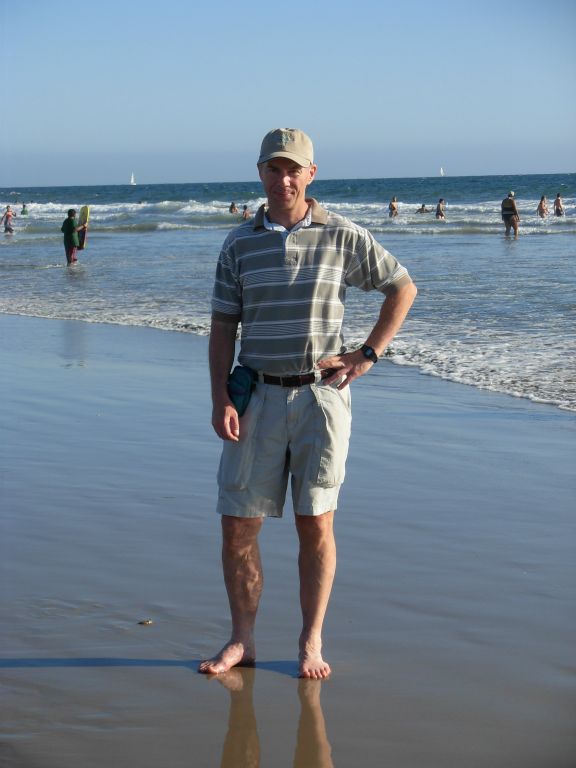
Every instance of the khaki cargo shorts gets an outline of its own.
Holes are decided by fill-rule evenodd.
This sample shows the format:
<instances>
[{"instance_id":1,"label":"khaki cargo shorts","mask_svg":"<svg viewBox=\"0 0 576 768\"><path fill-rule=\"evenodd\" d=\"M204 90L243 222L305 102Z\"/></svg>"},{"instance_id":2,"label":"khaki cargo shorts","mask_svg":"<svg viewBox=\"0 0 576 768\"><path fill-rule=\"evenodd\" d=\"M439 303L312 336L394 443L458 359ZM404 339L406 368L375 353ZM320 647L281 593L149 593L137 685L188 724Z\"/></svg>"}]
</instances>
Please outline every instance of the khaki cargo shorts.
<instances>
[{"instance_id":1,"label":"khaki cargo shorts","mask_svg":"<svg viewBox=\"0 0 576 768\"><path fill-rule=\"evenodd\" d=\"M299 515L319 515L336 509L339 491L344 478L351 426L351 398L349 386L339 391L336 386L319 383L295 388L286 388L276 385L257 383L247 410L240 420L240 442L225 441L218 473L219 492L217 510L219 514L240 517L282 517L289 476L294 510Z\"/></svg>"}]
</instances>

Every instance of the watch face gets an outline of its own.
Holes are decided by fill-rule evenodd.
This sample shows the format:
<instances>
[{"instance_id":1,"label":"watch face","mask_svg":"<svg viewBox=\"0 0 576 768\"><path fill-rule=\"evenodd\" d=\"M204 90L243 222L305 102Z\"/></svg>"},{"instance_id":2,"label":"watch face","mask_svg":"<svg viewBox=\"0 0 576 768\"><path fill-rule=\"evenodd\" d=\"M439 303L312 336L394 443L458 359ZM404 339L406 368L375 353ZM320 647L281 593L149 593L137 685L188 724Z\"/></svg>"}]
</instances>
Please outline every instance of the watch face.
<instances>
[{"instance_id":1,"label":"watch face","mask_svg":"<svg viewBox=\"0 0 576 768\"><path fill-rule=\"evenodd\" d=\"M367 345L362 346L362 351L366 359L370 360L375 363L376 361L377 363L378 358L375 352L372 348Z\"/></svg>"}]
</instances>

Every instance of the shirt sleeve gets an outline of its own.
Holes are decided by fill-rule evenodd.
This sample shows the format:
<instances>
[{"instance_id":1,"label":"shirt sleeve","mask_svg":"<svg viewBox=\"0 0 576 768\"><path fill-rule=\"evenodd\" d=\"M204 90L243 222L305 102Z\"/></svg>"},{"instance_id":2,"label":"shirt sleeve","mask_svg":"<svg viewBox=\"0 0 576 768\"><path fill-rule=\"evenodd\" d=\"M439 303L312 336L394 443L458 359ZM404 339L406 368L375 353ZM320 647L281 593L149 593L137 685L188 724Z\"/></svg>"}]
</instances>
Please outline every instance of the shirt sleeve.
<instances>
[{"instance_id":1,"label":"shirt sleeve","mask_svg":"<svg viewBox=\"0 0 576 768\"><path fill-rule=\"evenodd\" d=\"M411 279L406 268L399 263L396 258L374 239L373 235L366 230L359 229L352 258L346 272L345 281L347 285L356 287L366 291L377 290L385 294L390 293L402 286L410 283Z\"/></svg>"},{"instance_id":2,"label":"shirt sleeve","mask_svg":"<svg viewBox=\"0 0 576 768\"><path fill-rule=\"evenodd\" d=\"M242 291L236 268L236 263L231 248L225 243L218 260L212 298L212 318L226 322L240 322L242 309Z\"/></svg>"}]
</instances>

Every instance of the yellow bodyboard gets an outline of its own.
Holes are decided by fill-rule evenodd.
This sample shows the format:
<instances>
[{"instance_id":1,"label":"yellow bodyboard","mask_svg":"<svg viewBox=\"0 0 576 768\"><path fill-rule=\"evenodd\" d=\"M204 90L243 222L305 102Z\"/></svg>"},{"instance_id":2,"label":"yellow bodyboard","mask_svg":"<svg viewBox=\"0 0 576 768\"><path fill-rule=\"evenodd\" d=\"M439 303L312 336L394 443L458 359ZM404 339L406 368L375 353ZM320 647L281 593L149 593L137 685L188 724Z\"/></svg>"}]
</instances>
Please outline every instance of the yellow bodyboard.
<instances>
[{"instance_id":1,"label":"yellow bodyboard","mask_svg":"<svg viewBox=\"0 0 576 768\"><path fill-rule=\"evenodd\" d=\"M85 205L81 207L78 221L79 225L88 224L89 220L90 212L90 207ZM87 234L87 230L82 230L84 231L79 232L79 250L82 250L86 248Z\"/></svg>"}]
</instances>

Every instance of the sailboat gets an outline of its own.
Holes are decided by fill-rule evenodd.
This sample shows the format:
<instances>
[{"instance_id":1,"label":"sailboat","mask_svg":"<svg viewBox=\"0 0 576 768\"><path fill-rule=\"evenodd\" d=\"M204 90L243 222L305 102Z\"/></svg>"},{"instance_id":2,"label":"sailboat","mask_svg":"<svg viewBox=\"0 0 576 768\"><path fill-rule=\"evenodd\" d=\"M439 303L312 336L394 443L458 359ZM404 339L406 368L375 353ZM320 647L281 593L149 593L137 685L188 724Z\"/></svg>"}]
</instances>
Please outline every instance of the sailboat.
<instances>
[{"instance_id":1,"label":"sailboat","mask_svg":"<svg viewBox=\"0 0 576 768\"><path fill-rule=\"evenodd\" d=\"M130 185L134 186L136 185L135 176L133 172L132 172L130 180Z\"/></svg>"},{"instance_id":2,"label":"sailboat","mask_svg":"<svg viewBox=\"0 0 576 768\"><path fill-rule=\"evenodd\" d=\"M445 176L445 173L443 167L440 167L440 176L443 177Z\"/></svg>"}]
</instances>

